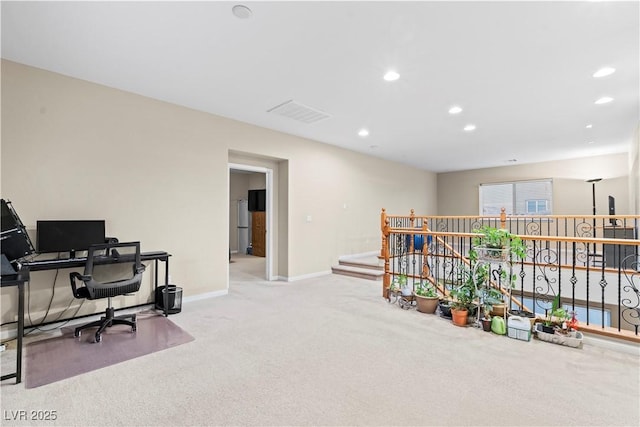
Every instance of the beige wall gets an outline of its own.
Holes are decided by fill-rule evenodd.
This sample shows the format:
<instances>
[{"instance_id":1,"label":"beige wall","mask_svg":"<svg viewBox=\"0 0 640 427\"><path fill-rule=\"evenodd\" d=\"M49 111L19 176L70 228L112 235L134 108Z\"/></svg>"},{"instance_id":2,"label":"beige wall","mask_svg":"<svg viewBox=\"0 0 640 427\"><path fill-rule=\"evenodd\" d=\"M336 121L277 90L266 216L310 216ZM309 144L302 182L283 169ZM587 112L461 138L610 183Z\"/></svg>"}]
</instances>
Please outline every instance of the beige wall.
<instances>
[{"instance_id":1,"label":"beige wall","mask_svg":"<svg viewBox=\"0 0 640 427\"><path fill-rule=\"evenodd\" d=\"M640 123L634 133L630 148L629 163L629 203L631 213L636 215L640 214Z\"/></svg>"},{"instance_id":2,"label":"beige wall","mask_svg":"<svg viewBox=\"0 0 640 427\"><path fill-rule=\"evenodd\" d=\"M292 278L328 271L341 254L371 251L379 249L379 212L381 207L400 212L416 211L435 214L436 194L435 174L300 138L2 60L2 125L1 196L12 200L27 228L33 229L38 218L105 218L108 234L125 240L140 240L144 251L165 249L170 252L173 282L183 287L185 296L227 290L228 282L229 205L230 201L228 161L274 165L274 195L275 275ZM33 313L43 310L52 287L51 279L46 273L34 273L31 284ZM65 308L70 299L67 271L61 274L55 286L60 288L54 305ZM3 303L14 299L4 297L13 291L2 289ZM96 307L82 308L80 313L101 311ZM14 315L4 308L2 322Z\"/></svg>"},{"instance_id":3,"label":"beige wall","mask_svg":"<svg viewBox=\"0 0 640 427\"><path fill-rule=\"evenodd\" d=\"M609 155L576 159L481 169L458 172L442 173L437 175L437 203L439 215L479 215L479 184L546 178L553 178L553 214L578 215L592 213L592 186L586 180L592 178L604 178L596 186L596 209L598 214L608 214L608 194L616 198L616 214L631 214L629 199L628 154L615 154Z\"/></svg>"}]
</instances>

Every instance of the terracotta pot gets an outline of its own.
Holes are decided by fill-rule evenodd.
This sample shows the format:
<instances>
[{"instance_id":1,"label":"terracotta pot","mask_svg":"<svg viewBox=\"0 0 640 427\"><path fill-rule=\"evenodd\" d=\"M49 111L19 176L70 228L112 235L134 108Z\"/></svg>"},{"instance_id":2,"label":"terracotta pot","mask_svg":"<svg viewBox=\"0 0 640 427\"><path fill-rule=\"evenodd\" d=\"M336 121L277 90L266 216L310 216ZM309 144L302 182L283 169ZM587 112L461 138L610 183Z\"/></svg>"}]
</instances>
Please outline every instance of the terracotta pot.
<instances>
[{"instance_id":1,"label":"terracotta pot","mask_svg":"<svg viewBox=\"0 0 640 427\"><path fill-rule=\"evenodd\" d=\"M455 325L460 326L466 326L468 321L468 310L466 309L453 309L451 310L452 316L452 320Z\"/></svg>"},{"instance_id":2,"label":"terracotta pot","mask_svg":"<svg viewBox=\"0 0 640 427\"><path fill-rule=\"evenodd\" d=\"M416 295L417 303L417 310L423 313L434 314L437 308L439 300L438 297L428 297Z\"/></svg>"}]
</instances>

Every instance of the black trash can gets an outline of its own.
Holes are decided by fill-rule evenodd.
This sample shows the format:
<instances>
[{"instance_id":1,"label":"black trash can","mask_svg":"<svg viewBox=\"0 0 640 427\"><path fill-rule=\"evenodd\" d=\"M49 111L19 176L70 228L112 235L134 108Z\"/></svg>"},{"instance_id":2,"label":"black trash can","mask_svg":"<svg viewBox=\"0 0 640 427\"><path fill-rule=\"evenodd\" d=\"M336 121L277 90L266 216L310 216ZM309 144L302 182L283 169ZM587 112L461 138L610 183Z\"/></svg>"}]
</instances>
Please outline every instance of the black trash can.
<instances>
[{"instance_id":1,"label":"black trash can","mask_svg":"<svg viewBox=\"0 0 640 427\"><path fill-rule=\"evenodd\" d=\"M166 295L168 306L167 313L172 314L181 313L182 295L182 288L175 285L170 284L166 286L160 286L156 289L155 302L156 309L162 310L164 312L164 301ZM164 294L168 292L167 295Z\"/></svg>"}]
</instances>

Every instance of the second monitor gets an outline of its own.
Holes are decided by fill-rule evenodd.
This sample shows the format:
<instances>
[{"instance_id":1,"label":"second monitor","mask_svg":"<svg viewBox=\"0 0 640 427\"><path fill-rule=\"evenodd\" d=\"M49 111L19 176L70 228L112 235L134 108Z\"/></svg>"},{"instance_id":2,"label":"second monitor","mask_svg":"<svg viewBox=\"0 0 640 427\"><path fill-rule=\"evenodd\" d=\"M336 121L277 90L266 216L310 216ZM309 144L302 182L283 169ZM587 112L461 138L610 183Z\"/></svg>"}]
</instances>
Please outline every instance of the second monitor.
<instances>
[{"instance_id":1,"label":"second monitor","mask_svg":"<svg viewBox=\"0 0 640 427\"><path fill-rule=\"evenodd\" d=\"M92 244L101 244L105 243L105 220L37 220L36 243L36 249L38 253L46 253L69 252L71 258L75 258L75 251L86 251Z\"/></svg>"}]
</instances>

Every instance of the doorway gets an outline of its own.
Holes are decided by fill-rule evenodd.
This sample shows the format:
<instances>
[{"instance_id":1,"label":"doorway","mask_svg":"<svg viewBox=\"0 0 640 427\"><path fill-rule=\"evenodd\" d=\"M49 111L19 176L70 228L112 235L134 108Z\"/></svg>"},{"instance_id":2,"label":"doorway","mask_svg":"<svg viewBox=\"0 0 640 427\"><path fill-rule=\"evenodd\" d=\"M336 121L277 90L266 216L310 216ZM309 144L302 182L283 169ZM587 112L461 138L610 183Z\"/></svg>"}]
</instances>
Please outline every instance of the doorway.
<instances>
[{"instance_id":1,"label":"doorway","mask_svg":"<svg viewBox=\"0 0 640 427\"><path fill-rule=\"evenodd\" d=\"M229 214L229 243L230 263L239 262L234 265L234 271L242 270L245 266L253 272L256 268L256 264L264 264L263 274L254 277L264 280L274 280L273 273L273 237L271 232L273 221L273 170L268 168L233 163L229 163L229 193L230 197ZM261 193L260 203L256 203L256 193Z\"/></svg>"}]
</instances>

